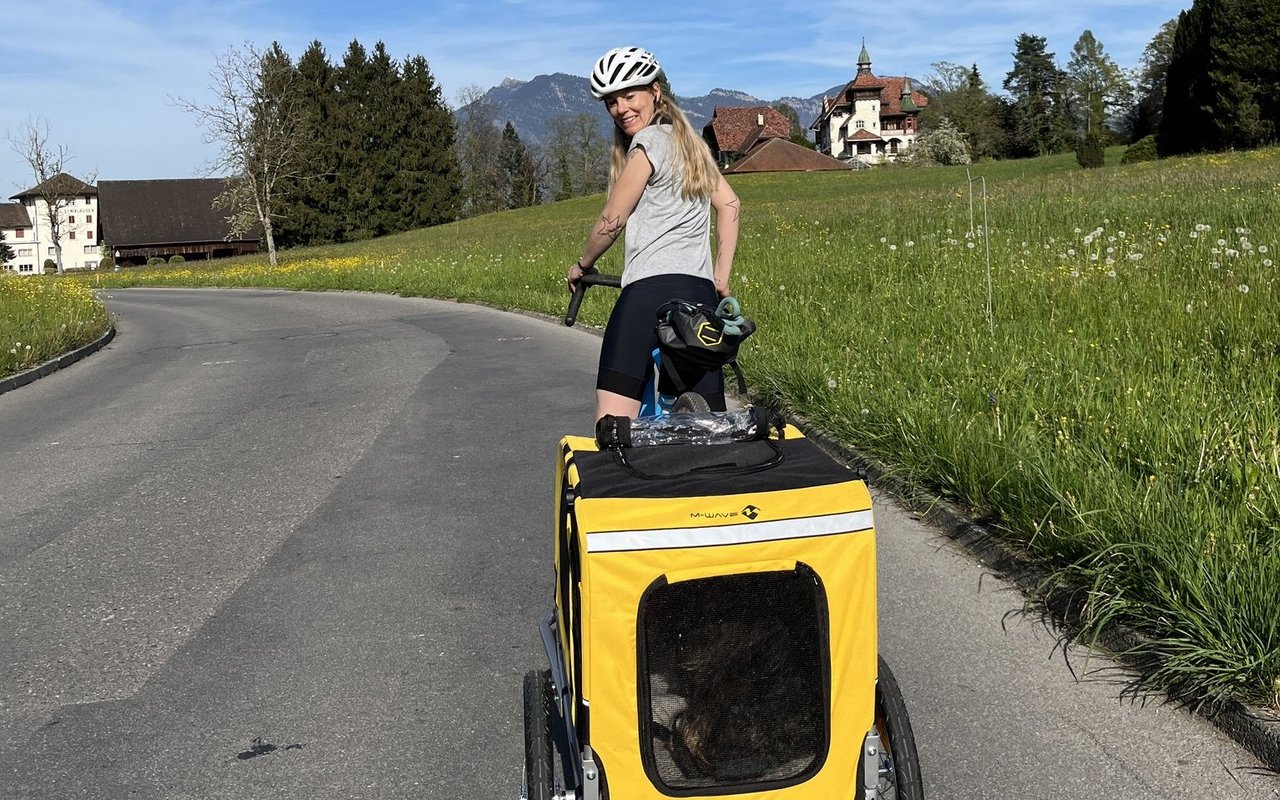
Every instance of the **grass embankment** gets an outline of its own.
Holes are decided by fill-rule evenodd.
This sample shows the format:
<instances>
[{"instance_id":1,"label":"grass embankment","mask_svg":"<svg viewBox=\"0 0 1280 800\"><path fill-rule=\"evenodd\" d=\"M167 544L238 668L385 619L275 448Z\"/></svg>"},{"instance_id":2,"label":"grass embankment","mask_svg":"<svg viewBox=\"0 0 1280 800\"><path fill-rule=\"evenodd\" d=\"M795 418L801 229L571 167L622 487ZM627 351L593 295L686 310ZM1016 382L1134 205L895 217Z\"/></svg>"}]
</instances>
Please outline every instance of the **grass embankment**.
<instances>
[{"instance_id":1,"label":"grass embankment","mask_svg":"<svg viewBox=\"0 0 1280 800\"><path fill-rule=\"evenodd\" d=\"M0 273L0 378L25 370L96 340L111 326L110 318L105 308L89 288L80 283L16 276L9 273Z\"/></svg>"},{"instance_id":2,"label":"grass embankment","mask_svg":"<svg viewBox=\"0 0 1280 800\"><path fill-rule=\"evenodd\" d=\"M734 177L746 211L733 287L761 328L742 359L756 392L795 410L918 484L955 499L996 522L1011 542L1057 570L1056 577L1088 591L1086 634L1112 620L1150 634L1151 684L1195 703L1231 698L1275 706L1280 686L1280 325L1275 260L1280 242L1280 151L1274 150L1117 167L1081 172L1070 156L974 166L971 174L986 179L986 209L977 183L973 203L964 168ZM136 270L97 278L105 285L219 285L354 289L455 298L557 314L564 308L563 277L601 200L588 198L355 244L289 253L277 271L256 260L213 269ZM582 319L601 324L612 297L598 291L585 304ZM601 268L616 272L619 255L611 253Z\"/></svg>"}]
</instances>

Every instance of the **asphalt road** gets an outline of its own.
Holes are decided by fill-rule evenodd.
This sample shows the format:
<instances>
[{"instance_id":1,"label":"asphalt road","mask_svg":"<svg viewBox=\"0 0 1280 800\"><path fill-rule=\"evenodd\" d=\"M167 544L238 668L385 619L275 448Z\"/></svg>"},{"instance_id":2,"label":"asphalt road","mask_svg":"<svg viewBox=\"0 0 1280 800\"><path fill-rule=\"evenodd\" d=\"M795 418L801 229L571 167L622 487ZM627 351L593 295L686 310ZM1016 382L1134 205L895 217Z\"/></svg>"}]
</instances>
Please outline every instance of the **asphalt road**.
<instances>
[{"instance_id":1,"label":"asphalt road","mask_svg":"<svg viewBox=\"0 0 1280 800\"><path fill-rule=\"evenodd\" d=\"M108 348L75 365L0 398L0 798L514 798L521 764L520 676L541 661L533 626L550 599L551 471L560 434L588 432L597 337L532 318L448 303L370 295L206 290L127 290L109 299L120 331ZM1077 682L1048 630L1006 614L1022 599L905 513L882 499L878 506L882 650L895 668L911 711L930 798L1280 798L1280 783L1211 726L1173 707L1124 701L1110 671Z\"/></svg>"}]
</instances>

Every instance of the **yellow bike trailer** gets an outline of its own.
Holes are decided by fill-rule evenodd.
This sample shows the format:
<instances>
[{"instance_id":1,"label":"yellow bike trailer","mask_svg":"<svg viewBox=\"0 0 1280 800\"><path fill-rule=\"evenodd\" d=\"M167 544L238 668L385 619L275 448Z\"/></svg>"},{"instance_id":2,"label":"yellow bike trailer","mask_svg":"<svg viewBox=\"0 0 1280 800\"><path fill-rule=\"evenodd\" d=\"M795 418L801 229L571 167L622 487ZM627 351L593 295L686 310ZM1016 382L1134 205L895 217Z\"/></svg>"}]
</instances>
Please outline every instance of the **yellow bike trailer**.
<instances>
[{"instance_id":1,"label":"yellow bike trailer","mask_svg":"<svg viewBox=\"0 0 1280 800\"><path fill-rule=\"evenodd\" d=\"M593 438L562 439L556 491L555 607L540 627L551 668L529 672L524 681L526 752L524 796L536 800L612 797L616 800L731 796L745 800L831 800L835 798L922 797L913 741L897 688L877 654L875 536L871 499L864 482L788 425L766 437L730 443L601 448Z\"/></svg>"}]
</instances>

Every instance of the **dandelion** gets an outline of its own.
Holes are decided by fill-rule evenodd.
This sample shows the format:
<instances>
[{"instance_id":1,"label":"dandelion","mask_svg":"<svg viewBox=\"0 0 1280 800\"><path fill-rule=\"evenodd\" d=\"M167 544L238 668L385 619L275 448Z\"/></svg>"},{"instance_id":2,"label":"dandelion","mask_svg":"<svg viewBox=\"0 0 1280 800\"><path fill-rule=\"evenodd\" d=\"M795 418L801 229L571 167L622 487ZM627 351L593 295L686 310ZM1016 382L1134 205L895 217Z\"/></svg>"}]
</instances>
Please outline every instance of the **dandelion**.
<instances>
[{"instance_id":1,"label":"dandelion","mask_svg":"<svg viewBox=\"0 0 1280 800\"><path fill-rule=\"evenodd\" d=\"M1226 239L1219 238L1216 243L1219 247L1225 247L1227 243Z\"/></svg>"},{"instance_id":2,"label":"dandelion","mask_svg":"<svg viewBox=\"0 0 1280 800\"><path fill-rule=\"evenodd\" d=\"M1268 267L1269 268L1271 267L1273 263L1271 259L1264 259L1262 263L1264 267Z\"/></svg>"},{"instance_id":3,"label":"dandelion","mask_svg":"<svg viewBox=\"0 0 1280 800\"><path fill-rule=\"evenodd\" d=\"M1144 255L1140 252L1133 252L1128 255L1129 260L1133 262L1140 262Z\"/></svg>"},{"instance_id":4,"label":"dandelion","mask_svg":"<svg viewBox=\"0 0 1280 800\"><path fill-rule=\"evenodd\" d=\"M887 239L887 237L880 237L879 241L881 242L879 243L886 243Z\"/></svg>"},{"instance_id":5,"label":"dandelion","mask_svg":"<svg viewBox=\"0 0 1280 800\"><path fill-rule=\"evenodd\" d=\"M897 245L895 244L890 244L888 248L891 252L895 252L897 249Z\"/></svg>"},{"instance_id":6,"label":"dandelion","mask_svg":"<svg viewBox=\"0 0 1280 800\"><path fill-rule=\"evenodd\" d=\"M1126 232L1122 230L1121 230L1117 232L1117 237L1123 240L1126 236Z\"/></svg>"},{"instance_id":7,"label":"dandelion","mask_svg":"<svg viewBox=\"0 0 1280 800\"><path fill-rule=\"evenodd\" d=\"M827 383L828 388L833 390L837 388L839 382L834 378L828 378Z\"/></svg>"},{"instance_id":8,"label":"dandelion","mask_svg":"<svg viewBox=\"0 0 1280 800\"><path fill-rule=\"evenodd\" d=\"M1269 250L1267 245L1259 245L1256 250L1261 254L1268 254Z\"/></svg>"},{"instance_id":9,"label":"dandelion","mask_svg":"<svg viewBox=\"0 0 1280 800\"><path fill-rule=\"evenodd\" d=\"M1072 270L1069 275L1073 278L1079 278L1081 273L1077 270Z\"/></svg>"},{"instance_id":10,"label":"dandelion","mask_svg":"<svg viewBox=\"0 0 1280 800\"><path fill-rule=\"evenodd\" d=\"M1109 278L1113 278L1113 279L1117 277L1117 273L1114 269L1110 270L1106 273Z\"/></svg>"},{"instance_id":11,"label":"dandelion","mask_svg":"<svg viewBox=\"0 0 1280 800\"><path fill-rule=\"evenodd\" d=\"M1199 232L1197 231L1192 231L1188 234L1191 239L1197 239L1199 236Z\"/></svg>"},{"instance_id":12,"label":"dandelion","mask_svg":"<svg viewBox=\"0 0 1280 800\"><path fill-rule=\"evenodd\" d=\"M1074 248L1069 248L1067 251L1067 255L1073 257L1076 255L1076 250L1075 252Z\"/></svg>"},{"instance_id":13,"label":"dandelion","mask_svg":"<svg viewBox=\"0 0 1280 800\"><path fill-rule=\"evenodd\" d=\"M914 241L910 240L906 240L905 245L906 247L910 248L914 246Z\"/></svg>"},{"instance_id":14,"label":"dandelion","mask_svg":"<svg viewBox=\"0 0 1280 800\"><path fill-rule=\"evenodd\" d=\"M975 243L971 241L970 241L966 243L966 247L971 250L975 248Z\"/></svg>"},{"instance_id":15,"label":"dandelion","mask_svg":"<svg viewBox=\"0 0 1280 800\"><path fill-rule=\"evenodd\" d=\"M1249 286L1246 284L1239 284L1238 290L1243 294L1247 294L1249 291Z\"/></svg>"},{"instance_id":16,"label":"dandelion","mask_svg":"<svg viewBox=\"0 0 1280 800\"><path fill-rule=\"evenodd\" d=\"M1186 313L1190 314L1193 310L1193 303L1190 303L1186 304L1185 309Z\"/></svg>"}]
</instances>

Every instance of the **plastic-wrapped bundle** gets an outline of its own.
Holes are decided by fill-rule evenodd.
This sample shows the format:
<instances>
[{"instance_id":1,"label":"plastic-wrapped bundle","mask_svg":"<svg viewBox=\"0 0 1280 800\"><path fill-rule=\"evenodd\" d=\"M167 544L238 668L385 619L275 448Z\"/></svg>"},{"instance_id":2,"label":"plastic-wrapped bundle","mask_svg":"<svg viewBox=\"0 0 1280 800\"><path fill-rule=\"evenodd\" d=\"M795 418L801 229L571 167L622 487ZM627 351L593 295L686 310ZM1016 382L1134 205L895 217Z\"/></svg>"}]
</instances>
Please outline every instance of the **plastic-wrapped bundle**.
<instances>
[{"instance_id":1,"label":"plastic-wrapped bundle","mask_svg":"<svg viewBox=\"0 0 1280 800\"><path fill-rule=\"evenodd\" d=\"M674 413L663 417L636 419L606 415L597 423L596 438L600 446L605 448L634 447L674 444L723 444L766 439L773 431L782 432L783 420L776 414L766 409L749 407L741 411L696 413Z\"/></svg>"}]
</instances>

